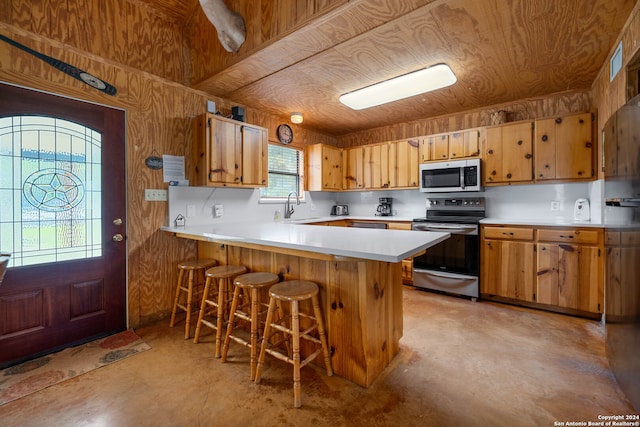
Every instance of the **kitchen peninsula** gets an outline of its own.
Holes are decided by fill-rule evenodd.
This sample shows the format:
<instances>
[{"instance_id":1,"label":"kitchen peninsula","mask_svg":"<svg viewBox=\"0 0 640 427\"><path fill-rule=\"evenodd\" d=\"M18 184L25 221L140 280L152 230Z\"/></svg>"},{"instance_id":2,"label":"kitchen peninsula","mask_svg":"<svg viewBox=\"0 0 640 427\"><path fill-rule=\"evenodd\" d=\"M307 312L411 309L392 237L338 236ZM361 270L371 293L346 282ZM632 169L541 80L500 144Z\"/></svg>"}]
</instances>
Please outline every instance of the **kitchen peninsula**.
<instances>
[{"instance_id":1,"label":"kitchen peninsula","mask_svg":"<svg viewBox=\"0 0 640 427\"><path fill-rule=\"evenodd\" d=\"M243 264L253 271L270 271L279 275L281 280L294 279L312 280L319 285L322 309L326 325L334 373L367 388L398 353L403 327L401 261L426 249L448 238L450 233L432 232L414 233L410 231L317 226L283 221L284 222L232 223L187 227L160 227L164 231L181 238L197 240L199 257L215 258L220 264Z\"/></svg>"}]
</instances>

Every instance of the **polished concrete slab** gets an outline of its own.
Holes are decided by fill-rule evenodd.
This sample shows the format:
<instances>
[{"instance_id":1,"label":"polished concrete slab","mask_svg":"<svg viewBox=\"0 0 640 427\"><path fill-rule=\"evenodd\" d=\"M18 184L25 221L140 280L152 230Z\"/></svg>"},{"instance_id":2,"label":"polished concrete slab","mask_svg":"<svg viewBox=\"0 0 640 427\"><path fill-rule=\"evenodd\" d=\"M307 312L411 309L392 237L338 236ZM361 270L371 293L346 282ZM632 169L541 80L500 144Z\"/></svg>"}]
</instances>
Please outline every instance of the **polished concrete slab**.
<instances>
[{"instance_id":1,"label":"polished concrete slab","mask_svg":"<svg viewBox=\"0 0 640 427\"><path fill-rule=\"evenodd\" d=\"M404 288L404 335L401 341L401 351L381 377L367 390L339 377L327 377L322 367L310 366L302 369L302 408L294 409L290 365L268 357L260 385L249 381L248 349L231 343L227 364L214 359L214 338L211 332L198 344L183 339L182 327L168 328L168 320L136 331L153 349L97 370L0 407L0 424L4 426L83 425L112 426L330 426L553 426L554 422L597 421L599 415L634 414L634 410L615 382L606 359L604 327L596 321L487 302L477 302Z\"/></svg>"}]
</instances>

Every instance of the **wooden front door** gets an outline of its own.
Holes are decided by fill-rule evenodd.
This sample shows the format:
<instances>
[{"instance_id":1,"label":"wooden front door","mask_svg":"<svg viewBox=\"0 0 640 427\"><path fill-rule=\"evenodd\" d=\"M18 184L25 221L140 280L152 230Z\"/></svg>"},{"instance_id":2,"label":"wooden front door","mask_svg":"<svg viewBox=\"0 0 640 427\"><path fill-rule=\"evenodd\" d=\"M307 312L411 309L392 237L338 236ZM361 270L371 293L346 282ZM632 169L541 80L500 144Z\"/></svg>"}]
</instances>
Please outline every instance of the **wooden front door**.
<instances>
[{"instance_id":1,"label":"wooden front door","mask_svg":"<svg viewBox=\"0 0 640 427\"><path fill-rule=\"evenodd\" d=\"M126 329L125 115L123 111L7 85L0 83L0 252L10 252L12 257L4 279L0 285L0 368L74 344Z\"/></svg>"}]
</instances>

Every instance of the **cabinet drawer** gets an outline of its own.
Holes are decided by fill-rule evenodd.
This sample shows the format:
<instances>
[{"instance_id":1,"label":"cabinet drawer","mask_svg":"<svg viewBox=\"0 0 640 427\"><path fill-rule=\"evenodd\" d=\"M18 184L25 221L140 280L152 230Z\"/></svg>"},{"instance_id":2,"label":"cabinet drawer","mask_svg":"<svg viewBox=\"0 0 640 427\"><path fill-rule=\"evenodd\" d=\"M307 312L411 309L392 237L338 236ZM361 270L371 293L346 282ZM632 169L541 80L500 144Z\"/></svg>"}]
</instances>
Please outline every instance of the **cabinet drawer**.
<instances>
[{"instance_id":1,"label":"cabinet drawer","mask_svg":"<svg viewBox=\"0 0 640 427\"><path fill-rule=\"evenodd\" d=\"M587 244L598 244L600 231L596 230L580 230L572 229L574 230L552 229L538 229L538 240L541 241L564 242Z\"/></svg>"},{"instance_id":2,"label":"cabinet drawer","mask_svg":"<svg viewBox=\"0 0 640 427\"><path fill-rule=\"evenodd\" d=\"M407 222L388 222L387 224L387 228L393 230L411 230L411 223Z\"/></svg>"},{"instance_id":3,"label":"cabinet drawer","mask_svg":"<svg viewBox=\"0 0 640 427\"><path fill-rule=\"evenodd\" d=\"M484 232L484 237L487 238L517 240L533 240L533 228L505 227L500 227L486 226L483 228Z\"/></svg>"}]
</instances>

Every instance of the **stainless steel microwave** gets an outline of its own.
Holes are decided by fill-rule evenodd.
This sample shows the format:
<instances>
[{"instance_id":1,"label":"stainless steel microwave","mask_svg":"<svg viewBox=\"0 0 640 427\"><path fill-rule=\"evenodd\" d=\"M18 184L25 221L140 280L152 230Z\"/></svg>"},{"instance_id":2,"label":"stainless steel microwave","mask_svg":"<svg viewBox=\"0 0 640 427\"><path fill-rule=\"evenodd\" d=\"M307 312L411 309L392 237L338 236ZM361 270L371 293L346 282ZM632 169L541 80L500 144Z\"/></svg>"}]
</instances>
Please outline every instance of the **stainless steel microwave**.
<instances>
[{"instance_id":1,"label":"stainless steel microwave","mask_svg":"<svg viewBox=\"0 0 640 427\"><path fill-rule=\"evenodd\" d=\"M444 161L420 164L420 191L432 193L439 192L465 192L482 191L481 183L480 162L480 158L473 158L474 159Z\"/></svg>"}]
</instances>

